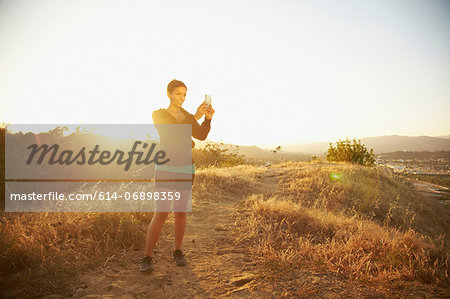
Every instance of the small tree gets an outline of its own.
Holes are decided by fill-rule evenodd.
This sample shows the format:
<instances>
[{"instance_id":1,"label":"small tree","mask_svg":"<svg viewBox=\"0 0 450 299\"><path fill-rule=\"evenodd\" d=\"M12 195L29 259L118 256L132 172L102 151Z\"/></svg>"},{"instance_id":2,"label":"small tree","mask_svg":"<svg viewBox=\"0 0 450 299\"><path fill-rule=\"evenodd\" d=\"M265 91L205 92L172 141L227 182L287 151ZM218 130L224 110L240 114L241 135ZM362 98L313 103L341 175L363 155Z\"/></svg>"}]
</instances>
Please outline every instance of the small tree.
<instances>
[{"instance_id":1,"label":"small tree","mask_svg":"<svg viewBox=\"0 0 450 299\"><path fill-rule=\"evenodd\" d=\"M340 138L335 148L330 141L330 147L326 153L326 157L327 161L341 161L364 165L369 166L374 166L375 161L373 152L373 148L369 152L363 143L362 145L360 140L353 139L353 144L348 138L342 142Z\"/></svg>"},{"instance_id":2,"label":"small tree","mask_svg":"<svg viewBox=\"0 0 450 299\"><path fill-rule=\"evenodd\" d=\"M274 156L277 152L281 151L281 148L283 147L280 146L278 146L270 151L273 153L274 153Z\"/></svg>"},{"instance_id":3,"label":"small tree","mask_svg":"<svg viewBox=\"0 0 450 299\"><path fill-rule=\"evenodd\" d=\"M277 147L271 150L271 152L274 154L274 158L276 162L276 153L282 150L280 149L282 148L281 146L277 146Z\"/></svg>"}]
</instances>

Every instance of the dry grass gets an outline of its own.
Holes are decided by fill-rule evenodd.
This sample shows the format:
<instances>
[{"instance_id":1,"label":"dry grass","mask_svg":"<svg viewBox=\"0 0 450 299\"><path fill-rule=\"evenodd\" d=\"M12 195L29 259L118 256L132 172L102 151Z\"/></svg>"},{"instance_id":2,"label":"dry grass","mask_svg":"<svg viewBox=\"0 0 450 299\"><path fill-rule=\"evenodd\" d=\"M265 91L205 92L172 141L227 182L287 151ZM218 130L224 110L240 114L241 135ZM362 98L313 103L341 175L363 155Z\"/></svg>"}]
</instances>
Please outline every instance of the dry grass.
<instances>
[{"instance_id":1,"label":"dry grass","mask_svg":"<svg viewBox=\"0 0 450 299\"><path fill-rule=\"evenodd\" d=\"M394 178L382 168L371 168L344 163L334 163L318 164L299 163L290 165L289 174L281 179L282 191L279 195L303 206L345 215L349 217L356 215L375 222L381 225L389 225L405 231L411 228L420 233L432 236L446 235L448 242L450 236L448 229L450 225L449 209L436 201L425 197L411 186L407 185L399 179Z\"/></svg>"},{"instance_id":2,"label":"dry grass","mask_svg":"<svg viewBox=\"0 0 450 299\"><path fill-rule=\"evenodd\" d=\"M151 219L153 213L2 213L0 224L0 266L2 279L6 285L14 284L15 288L25 292L14 296L28 296L39 293L44 294L50 290L59 290L64 294L69 284L74 282L73 277L80 271L104 264L106 259L110 256L135 247L141 247L144 241L144 235L141 223L148 223ZM49 290L43 289L44 284Z\"/></svg>"},{"instance_id":3,"label":"dry grass","mask_svg":"<svg viewBox=\"0 0 450 299\"><path fill-rule=\"evenodd\" d=\"M257 177L266 171L265 167L261 167L250 165L238 165L238 166L222 168L209 167L198 170L195 175L193 193L193 200L198 202L201 201L207 202L216 201L221 201L240 200L242 196L246 195L254 190L256 185L258 184Z\"/></svg>"},{"instance_id":4,"label":"dry grass","mask_svg":"<svg viewBox=\"0 0 450 299\"><path fill-rule=\"evenodd\" d=\"M207 168L196 171L193 200L205 204L211 201L233 200L241 204L236 230L237 240L252 244L251 251L263 260L273 273L280 273L290 267L312 267L346 274L349 278L367 281L386 281L394 279L419 280L431 283L449 284L449 238L450 214L448 208L422 196L413 189L380 170L337 163L282 163L272 168L285 174L280 177L280 188L275 195L270 197L260 194L262 190L275 187L264 186L259 180L268 169L261 167L243 165L227 168ZM150 221L153 213L1 213L0 218L0 274L4 285L9 287L13 284L28 294L47 294L59 289L62 294L70 295L67 277L75 277L76 273L97 266L103 266L112 255L118 255L132 248L143 248L146 226Z\"/></svg>"},{"instance_id":5,"label":"dry grass","mask_svg":"<svg viewBox=\"0 0 450 299\"><path fill-rule=\"evenodd\" d=\"M13 293L14 297L50 294L55 292L71 295L70 285L74 282L77 273L100 266L104 266L109 257L121 255L124 251L143 248L146 228L154 213L8 213L0 212L0 285L0 289L11 288L14 284L14 289L23 293ZM197 171L195 179L194 200L209 202L213 200L222 200L239 197L250 190L252 184L256 184L255 178L257 174L263 172L263 168L246 165L242 165L229 168L205 168ZM105 191L115 191L105 184L96 185L89 188L84 186L84 191L94 190ZM143 188L138 184L133 190L137 188Z\"/></svg>"},{"instance_id":6,"label":"dry grass","mask_svg":"<svg viewBox=\"0 0 450 299\"><path fill-rule=\"evenodd\" d=\"M385 282L398 279L407 280L415 280L449 286L449 209L422 195L378 169L374 169L342 163L325 164L315 163L285 163L278 166L287 170L289 174L280 178L283 186L280 192L268 198L261 194L255 194L248 196L245 207L240 210L236 230L236 236L239 241L252 243L251 251L263 261L273 275L277 275L290 268L315 268L344 274L350 279L374 282ZM333 173L338 175L329 177Z\"/></svg>"},{"instance_id":7,"label":"dry grass","mask_svg":"<svg viewBox=\"0 0 450 299\"><path fill-rule=\"evenodd\" d=\"M411 230L400 232L394 228L380 226L372 221L340 216L333 213L312 208L303 207L299 204L281 200L273 197L267 200L257 196L250 196L249 203L251 211L240 234L242 238L254 240L256 246L252 249L255 254L264 258L265 262L269 264L275 262L284 265L329 270L347 274L349 278L359 279L365 281L383 281L399 279L411 280L419 279L425 282L448 283L448 253L445 249L442 239L434 240L424 237Z\"/></svg>"}]
</instances>

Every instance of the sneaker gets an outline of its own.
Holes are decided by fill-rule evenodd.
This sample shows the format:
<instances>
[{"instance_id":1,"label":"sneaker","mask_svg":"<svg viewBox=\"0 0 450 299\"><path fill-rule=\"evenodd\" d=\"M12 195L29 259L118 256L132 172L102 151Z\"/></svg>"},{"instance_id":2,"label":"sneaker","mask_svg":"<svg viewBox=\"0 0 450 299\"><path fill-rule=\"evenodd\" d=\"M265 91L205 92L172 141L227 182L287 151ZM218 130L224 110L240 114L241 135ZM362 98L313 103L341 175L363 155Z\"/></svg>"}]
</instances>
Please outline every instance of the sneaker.
<instances>
[{"instance_id":1,"label":"sneaker","mask_svg":"<svg viewBox=\"0 0 450 299\"><path fill-rule=\"evenodd\" d=\"M141 272L150 272L154 270L153 264L152 257L146 255L142 258L140 263L139 268Z\"/></svg>"},{"instance_id":2,"label":"sneaker","mask_svg":"<svg viewBox=\"0 0 450 299\"><path fill-rule=\"evenodd\" d=\"M177 266L184 266L188 263L187 262L184 257L184 255L181 250L176 250L173 252L173 256L175 260Z\"/></svg>"}]
</instances>

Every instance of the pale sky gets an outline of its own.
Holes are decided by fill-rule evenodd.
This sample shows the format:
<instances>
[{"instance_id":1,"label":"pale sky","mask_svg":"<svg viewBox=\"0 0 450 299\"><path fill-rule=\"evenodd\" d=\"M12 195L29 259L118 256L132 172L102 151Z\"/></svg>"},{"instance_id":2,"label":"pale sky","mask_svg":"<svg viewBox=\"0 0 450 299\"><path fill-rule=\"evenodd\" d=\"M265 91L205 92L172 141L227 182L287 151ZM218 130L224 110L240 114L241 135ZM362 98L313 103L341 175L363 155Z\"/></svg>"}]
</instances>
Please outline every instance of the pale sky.
<instances>
[{"instance_id":1,"label":"pale sky","mask_svg":"<svg viewBox=\"0 0 450 299\"><path fill-rule=\"evenodd\" d=\"M79 123L152 124L151 111L169 106L165 88L171 79L182 80L189 89L183 107L193 114L207 94L211 94L215 114L208 139L242 145L266 146L313 142L335 142L339 138L359 138L384 135L433 136L450 134L450 1L421 0L325 1L276 0L216 1L152 1L80 0L74 1L50 0L2 0L0 6L0 121L14 124Z\"/></svg>"}]
</instances>

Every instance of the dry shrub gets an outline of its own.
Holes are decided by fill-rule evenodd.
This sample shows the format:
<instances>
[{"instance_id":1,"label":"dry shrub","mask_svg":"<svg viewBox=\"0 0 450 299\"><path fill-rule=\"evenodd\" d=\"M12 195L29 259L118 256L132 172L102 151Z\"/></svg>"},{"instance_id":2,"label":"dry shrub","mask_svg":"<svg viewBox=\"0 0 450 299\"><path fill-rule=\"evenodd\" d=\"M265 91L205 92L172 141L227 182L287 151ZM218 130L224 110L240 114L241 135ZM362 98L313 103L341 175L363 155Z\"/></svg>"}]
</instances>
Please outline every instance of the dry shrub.
<instances>
[{"instance_id":1,"label":"dry shrub","mask_svg":"<svg viewBox=\"0 0 450 299\"><path fill-rule=\"evenodd\" d=\"M194 148L192 154L193 158L195 161L196 166L200 168L213 166L218 167L227 167L239 165L246 164L245 160L243 156L239 154L239 147L232 145L225 145L223 142L219 143L208 142L208 140L203 148Z\"/></svg>"}]
</instances>

